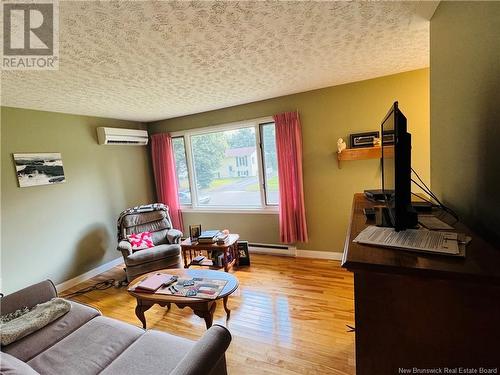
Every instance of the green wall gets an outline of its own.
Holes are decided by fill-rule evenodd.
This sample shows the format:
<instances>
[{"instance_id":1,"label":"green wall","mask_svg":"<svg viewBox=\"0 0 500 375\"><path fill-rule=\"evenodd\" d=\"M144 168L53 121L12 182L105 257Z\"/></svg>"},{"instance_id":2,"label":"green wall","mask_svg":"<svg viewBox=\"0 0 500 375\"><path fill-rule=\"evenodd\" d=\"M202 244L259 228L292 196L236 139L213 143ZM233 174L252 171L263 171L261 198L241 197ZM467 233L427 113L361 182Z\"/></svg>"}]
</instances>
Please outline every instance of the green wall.
<instances>
[{"instance_id":1,"label":"green wall","mask_svg":"<svg viewBox=\"0 0 500 375\"><path fill-rule=\"evenodd\" d=\"M382 119L394 100L399 100L401 108L407 116L409 129L413 137L413 165L421 174L425 180L429 182L429 69L415 71L281 97L209 112L165 120L149 124L149 132L177 131L273 115L280 112L298 110L302 121L305 200L310 239L308 244L297 244L300 249L342 252L350 212L353 194L368 188L380 188L380 169L378 160L344 162L342 169L338 169L336 159L336 144L339 137L346 139L350 133L378 130ZM259 214L213 214L188 212L184 214L185 225L201 223L205 227L228 227L252 242L269 243L278 243L278 216Z\"/></svg>"},{"instance_id":2,"label":"green wall","mask_svg":"<svg viewBox=\"0 0 500 375\"><path fill-rule=\"evenodd\" d=\"M500 2L453 2L445 1L440 3L431 21L430 47L431 67L430 79L431 101L431 180L433 190L443 199L444 203L453 207L464 221L486 236L500 239L500 164L498 160L500 132Z\"/></svg>"},{"instance_id":3,"label":"green wall","mask_svg":"<svg viewBox=\"0 0 500 375\"><path fill-rule=\"evenodd\" d=\"M1 107L1 219L2 227L1 250L1 289L3 293L8 293L46 278L52 279L56 284L67 280L121 256L116 249L116 218L123 209L134 205L152 202L153 196L147 148L132 146L101 146L97 144L96 127L101 126L137 128L145 128L142 124L131 122L83 116ZM12 154L19 152L61 152L66 179L63 184L19 188Z\"/></svg>"},{"instance_id":4,"label":"green wall","mask_svg":"<svg viewBox=\"0 0 500 375\"><path fill-rule=\"evenodd\" d=\"M116 247L115 220L123 208L154 201L153 185L147 148L130 146L98 146L94 129L99 126L145 128L144 124L110 119L1 107L1 226L1 289L5 294L45 278L60 283L119 257ZM263 101L149 124L150 132L175 131L267 116L280 112L298 109L302 117L304 149L304 180L307 217L311 241L306 244L298 244L299 249L341 252L353 194L367 188L380 187L379 160L344 162L342 169L338 169L336 159L336 142L339 137L347 138L349 133L378 129L380 121L393 101L397 99L408 118L413 138L413 164L427 180L429 175L429 71L424 69L400 74L277 98ZM184 213L185 225L201 223L205 227L227 227L253 242L279 243L278 216L274 214L242 214ZM58 185L19 188L12 156L15 152L61 152L67 181Z\"/></svg>"}]
</instances>

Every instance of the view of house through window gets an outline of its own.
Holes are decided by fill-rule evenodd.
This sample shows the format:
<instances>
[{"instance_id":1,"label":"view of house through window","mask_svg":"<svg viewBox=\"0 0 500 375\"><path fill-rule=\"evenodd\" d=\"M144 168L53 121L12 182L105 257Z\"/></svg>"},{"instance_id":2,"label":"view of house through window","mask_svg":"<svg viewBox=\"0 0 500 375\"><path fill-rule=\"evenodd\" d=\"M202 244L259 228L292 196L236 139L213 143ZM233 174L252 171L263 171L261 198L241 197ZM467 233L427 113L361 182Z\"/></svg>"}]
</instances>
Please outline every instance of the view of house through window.
<instances>
[{"instance_id":1,"label":"view of house through window","mask_svg":"<svg viewBox=\"0 0 500 375\"><path fill-rule=\"evenodd\" d=\"M234 129L182 135L173 140L179 186L179 198L182 205L193 205L193 207L214 207L255 208L278 204L278 179L274 123L267 123L259 127L258 124ZM257 143L259 130L263 153ZM190 153L188 158L186 153Z\"/></svg>"}]
</instances>

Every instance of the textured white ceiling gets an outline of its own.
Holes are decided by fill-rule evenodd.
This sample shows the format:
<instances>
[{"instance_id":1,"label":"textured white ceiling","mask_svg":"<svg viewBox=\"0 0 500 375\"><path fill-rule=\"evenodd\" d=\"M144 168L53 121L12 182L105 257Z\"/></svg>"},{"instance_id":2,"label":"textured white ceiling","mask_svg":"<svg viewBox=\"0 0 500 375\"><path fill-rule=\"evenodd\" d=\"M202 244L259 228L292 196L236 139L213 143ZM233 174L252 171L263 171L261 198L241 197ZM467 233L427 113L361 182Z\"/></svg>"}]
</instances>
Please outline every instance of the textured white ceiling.
<instances>
[{"instance_id":1,"label":"textured white ceiling","mask_svg":"<svg viewBox=\"0 0 500 375\"><path fill-rule=\"evenodd\" d=\"M421 68L429 66L429 20L438 2L219 2L115 1L93 2L60 1L60 66L58 71L8 71L2 73L2 105L43 110L143 121L151 121L231 106L283 95Z\"/></svg>"}]
</instances>

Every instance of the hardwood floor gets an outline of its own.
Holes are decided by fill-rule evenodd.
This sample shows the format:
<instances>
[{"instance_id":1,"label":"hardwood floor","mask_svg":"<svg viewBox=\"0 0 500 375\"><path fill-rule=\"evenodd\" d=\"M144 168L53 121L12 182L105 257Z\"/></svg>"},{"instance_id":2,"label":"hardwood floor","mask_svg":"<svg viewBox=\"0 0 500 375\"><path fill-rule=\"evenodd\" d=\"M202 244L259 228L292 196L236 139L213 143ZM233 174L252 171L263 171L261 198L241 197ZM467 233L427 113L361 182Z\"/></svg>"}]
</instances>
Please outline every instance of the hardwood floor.
<instances>
[{"instance_id":1,"label":"hardwood floor","mask_svg":"<svg viewBox=\"0 0 500 375\"><path fill-rule=\"evenodd\" d=\"M228 374L355 374L354 345L354 333L348 333L346 324L354 325L353 275L342 269L337 261L282 257L252 254L252 265L229 271L240 280L240 288L228 299L232 317L227 320L220 300L215 313L214 324L224 324L231 332L233 340L227 353ZM146 314L148 328L163 331L195 340L205 332L205 323L188 308L182 310L173 305L170 311L155 305ZM113 288L102 291L93 291L73 299L98 307L104 315L136 325L142 326L134 313L135 299L128 294L125 287ZM124 275L122 267L117 267L90 280L62 293L63 295L109 278L122 279Z\"/></svg>"}]
</instances>

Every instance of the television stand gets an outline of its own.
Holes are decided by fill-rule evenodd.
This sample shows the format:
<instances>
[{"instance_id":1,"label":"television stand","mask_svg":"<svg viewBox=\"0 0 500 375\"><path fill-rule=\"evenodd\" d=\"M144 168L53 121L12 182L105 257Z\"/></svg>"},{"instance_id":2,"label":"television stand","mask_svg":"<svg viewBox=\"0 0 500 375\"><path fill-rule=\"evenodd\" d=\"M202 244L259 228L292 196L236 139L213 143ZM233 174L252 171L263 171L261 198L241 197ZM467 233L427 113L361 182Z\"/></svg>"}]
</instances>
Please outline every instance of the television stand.
<instances>
[{"instance_id":1,"label":"television stand","mask_svg":"<svg viewBox=\"0 0 500 375\"><path fill-rule=\"evenodd\" d=\"M374 208L377 204L366 199L363 194L355 194L351 219L345 243L342 266L354 273L355 307L356 375L399 374L402 368L459 368L499 367L500 307L500 253L496 247L486 242L459 223L453 224L453 217L444 215L440 217L459 231L473 237L466 250L466 258L461 258L413 252L354 243L353 239L369 225L374 225L376 220L367 220L362 210L366 208Z\"/></svg>"}]
</instances>

